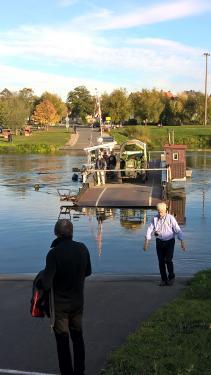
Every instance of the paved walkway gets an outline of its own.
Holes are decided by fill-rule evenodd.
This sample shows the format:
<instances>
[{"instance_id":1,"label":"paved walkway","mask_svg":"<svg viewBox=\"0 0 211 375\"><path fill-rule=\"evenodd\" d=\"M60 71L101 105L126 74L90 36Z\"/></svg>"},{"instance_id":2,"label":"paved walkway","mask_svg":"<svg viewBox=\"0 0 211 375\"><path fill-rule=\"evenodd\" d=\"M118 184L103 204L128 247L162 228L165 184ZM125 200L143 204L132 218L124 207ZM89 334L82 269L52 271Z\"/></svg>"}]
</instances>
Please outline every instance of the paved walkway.
<instances>
[{"instance_id":1,"label":"paved walkway","mask_svg":"<svg viewBox=\"0 0 211 375\"><path fill-rule=\"evenodd\" d=\"M141 321L149 317L152 312L162 305L174 299L186 285L186 278L178 278L173 287L158 287L158 277L103 277L92 276L86 281L85 296L84 329L86 348L87 375L98 375L105 364L108 353L123 343L127 335L135 330ZM30 373L59 374L54 336L50 331L48 319L39 319L31 318L29 311L29 304L31 296L31 288L32 282L28 280L7 280L0 279L0 298L1 302L0 309L0 339L1 343L0 360L0 374L8 373L7 369L12 370L11 374L19 372L21 375L24 371Z\"/></svg>"},{"instance_id":2,"label":"paved walkway","mask_svg":"<svg viewBox=\"0 0 211 375\"><path fill-rule=\"evenodd\" d=\"M90 146L91 145L96 145L97 143L97 138L99 138L99 134L98 129L93 129L89 127L77 127L77 132L76 134L72 133L71 134L70 140L66 143L67 144L60 149L62 150L77 151L81 151L85 148Z\"/></svg>"}]
</instances>

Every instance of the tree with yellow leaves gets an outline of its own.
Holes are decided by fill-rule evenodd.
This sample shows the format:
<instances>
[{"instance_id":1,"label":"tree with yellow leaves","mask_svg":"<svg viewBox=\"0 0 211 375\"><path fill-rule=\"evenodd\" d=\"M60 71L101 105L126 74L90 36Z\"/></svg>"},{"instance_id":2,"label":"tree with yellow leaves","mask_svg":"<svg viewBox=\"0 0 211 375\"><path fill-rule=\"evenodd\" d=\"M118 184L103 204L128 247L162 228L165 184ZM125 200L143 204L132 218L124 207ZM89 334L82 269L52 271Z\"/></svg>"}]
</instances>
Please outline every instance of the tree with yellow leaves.
<instances>
[{"instance_id":1,"label":"tree with yellow leaves","mask_svg":"<svg viewBox=\"0 0 211 375\"><path fill-rule=\"evenodd\" d=\"M53 94L47 91L43 93L40 99L43 100L49 100L53 105L57 112L58 118L57 122L58 121L59 123L61 120L66 118L68 111L67 105L62 100L57 94Z\"/></svg>"},{"instance_id":2,"label":"tree with yellow leaves","mask_svg":"<svg viewBox=\"0 0 211 375\"><path fill-rule=\"evenodd\" d=\"M41 125L46 125L44 126L50 125L54 125L58 120L58 115L56 110L54 106L49 100L45 99L39 103L36 107L34 112L32 116L32 120L40 124Z\"/></svg>"}]
</instances>

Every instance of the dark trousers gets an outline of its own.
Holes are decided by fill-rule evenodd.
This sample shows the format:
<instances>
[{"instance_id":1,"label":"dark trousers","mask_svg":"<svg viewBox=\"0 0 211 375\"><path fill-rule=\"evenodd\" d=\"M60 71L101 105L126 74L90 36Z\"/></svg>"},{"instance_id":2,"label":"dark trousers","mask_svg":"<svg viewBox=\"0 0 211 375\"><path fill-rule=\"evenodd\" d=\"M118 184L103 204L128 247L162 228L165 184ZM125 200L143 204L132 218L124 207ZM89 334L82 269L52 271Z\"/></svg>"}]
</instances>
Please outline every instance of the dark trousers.
<instances>
[{"instance_id":1,"label":"dark trousers","mask_svg":"<svg viewBox=\"0 0 211 375\"><path fill-rule=\"evenodd\" d=\"M57 349L59 364L61 375L84 375L85 367L85 349L83 337L81 321L82 319L82 313L70 313L64 316L56 314L55 320L54 331L57 345ZM72 340L73 348L73 356L74 364L73 366L70 347L69 334Z\"/></svg>"},{"instance_id":2,"label":"dark trousers","mask_svg":"<svg viewBox=\"0 0 211 375\"><path fill-rule=\"evenodd\" d=\"M175 276L174 271L173 260L172 262L174 252L175 240L174 238L167 241L163 241L157 238L156 241L156 247L159 264L159 268L162 281L172 280ZM168 277L167 274L167 270L168 272Z\"/></svg>"}]
</instances>

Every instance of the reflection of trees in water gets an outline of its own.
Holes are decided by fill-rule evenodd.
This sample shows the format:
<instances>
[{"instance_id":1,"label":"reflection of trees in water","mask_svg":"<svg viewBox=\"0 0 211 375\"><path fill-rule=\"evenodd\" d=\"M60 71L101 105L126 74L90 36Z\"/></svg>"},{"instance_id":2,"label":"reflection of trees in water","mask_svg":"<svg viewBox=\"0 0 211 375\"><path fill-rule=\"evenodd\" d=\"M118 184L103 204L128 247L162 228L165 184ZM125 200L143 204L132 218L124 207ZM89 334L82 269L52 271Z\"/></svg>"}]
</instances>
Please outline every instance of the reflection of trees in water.
<instances>
[{"instance_id":1,"label":"reflection of trees in water","mask_svg":"<svg viewBox=\"0 0 211 375\"><path fill-rule=\"evenodd\" d=\"M190 167L203 170L207 168L210 169L211 167L211 152L204 150L205 151L201 151L187 152L186 156L187 162L187 166Z\"/></svg>"},{"instance_id":2,"label":"reflection of trees in water","mask_svg":"<svg viewBox=\"0 0 211 375\"><path fill-rule=\"evenodd\" d=\"M91 208L83 208L82 211L85 214L89 216L90 220L91 228L91 232L92 232L97 244L97 248L99 256L102 254L103 246L103 226L105 221L113 219L119 217L120 225L127 230L135 230L140 229L142 225L146 224L146 210L142 209L137 209L129 208L125 209L107 208L98 207L96 208ZM92 220L95 216L97 223L97 229L94 230Z\"/></svg>"},{"instance_id":3,"label":"reflection of trees in water","mask_svg":"<svg viewBox=\"0 0 211 375\"><path fill-rule=\"evenodd\" d=\"M70 181L70 175L72 171L73 162L75 161L75 158L67 157L52 156L34 155L0 155L0 176L1 184L5 186L9 189L17 193L21 192L23 193L29 189L34 187L34 185L38 184L42 187L47 185L51 186L61 184L64 179Z\"/></svg>"},{"instance_id":4,"label":"reflection of trees in water","mask_svg":"<svg viewBox=\"0 0 211 375\"><path fill-rule=\"evenodd\" d=\"M130 230L136 230L141 228L146 222L146 210L142 209L137 209L130 208L126 209L121 209L120 212L120 223L123 228Z\"/></svg>"}]
</instances>

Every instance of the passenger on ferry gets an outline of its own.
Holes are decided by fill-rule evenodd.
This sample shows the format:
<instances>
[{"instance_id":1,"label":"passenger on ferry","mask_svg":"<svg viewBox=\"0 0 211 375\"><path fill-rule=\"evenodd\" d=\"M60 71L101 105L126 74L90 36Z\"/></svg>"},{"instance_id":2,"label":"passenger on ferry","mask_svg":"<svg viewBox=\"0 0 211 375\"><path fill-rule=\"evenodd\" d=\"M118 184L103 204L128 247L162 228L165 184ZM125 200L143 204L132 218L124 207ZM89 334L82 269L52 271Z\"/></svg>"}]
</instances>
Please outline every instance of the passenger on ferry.
<instances>
[{"instance_id":1,"label":"passenger on ferry","mask_svg":"<svg viewBox=\"0 0 211 375\"><path fill-rule=\"evenodd\" d=\"M107 169L110 170L114 170L116 168L116 164L117 162L116 157L113 151L111 151L111 153L109 157L108 158L107 165ZM115 172L110 172L109 175L109 177L113 179L115 176Z\"/></svg>"},{"instance_id":2,"label":"passenger on ferry","mask_svg":"<svg viewBox=\"0 0 211 375\"><path fill-rule=\"evenodd\" d=\"M106 151L105 150L102 156L106 163L107 168L108 166L108 161L109 157Z\"/></svg>"},{"instance_id":3,"label":"passenger on ferry","mask_svg":"<svg viewBox=\"0 0 211 375\"><path fill-rule=\"evenodd\" d=\"M116 157L113 151L111 151L111 153L109 157L108 156L108 161L107 165L108 163L108 168L111 169L115 169L116 165L117 162Z\"/></svg>"},{"instance_id":4,"label":"passenger on ferry","mask_svg":"<svg viewBox=\"0 0 211 375\"><path fill-rule=\"evenodd\" d=\"M107 167L106 161L104 159L101 155L99 155L95 165L95 169L97 170L97 185L104 185L105 183L105 171Z\"/></svg>"}]
</instances>

